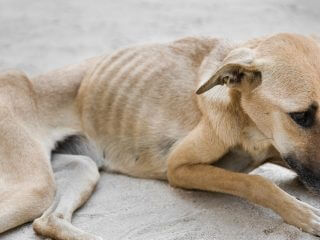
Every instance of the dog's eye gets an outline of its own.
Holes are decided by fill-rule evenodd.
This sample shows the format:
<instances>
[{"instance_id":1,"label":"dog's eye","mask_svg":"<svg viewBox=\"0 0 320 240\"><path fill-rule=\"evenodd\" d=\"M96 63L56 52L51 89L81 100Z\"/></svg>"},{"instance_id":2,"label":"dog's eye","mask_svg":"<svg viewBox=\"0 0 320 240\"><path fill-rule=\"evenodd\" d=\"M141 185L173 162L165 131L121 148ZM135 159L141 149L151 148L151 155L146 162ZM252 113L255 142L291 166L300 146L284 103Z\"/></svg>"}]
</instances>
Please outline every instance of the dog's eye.
<instances>
[{"instance_id":1,"label":"dog's eye","mask_svg":"<svg viewBox=\"0 0 320 240\"><path fill-rule=\"evenodd\" d=\"M317 107L315 104L311 105L307 111L301 112L295 112L289 113L289 115L293 120L293 121L299 125L304 128L311 128L314 123L315 118L315 114Z\"/></svg>"}]
</instances>

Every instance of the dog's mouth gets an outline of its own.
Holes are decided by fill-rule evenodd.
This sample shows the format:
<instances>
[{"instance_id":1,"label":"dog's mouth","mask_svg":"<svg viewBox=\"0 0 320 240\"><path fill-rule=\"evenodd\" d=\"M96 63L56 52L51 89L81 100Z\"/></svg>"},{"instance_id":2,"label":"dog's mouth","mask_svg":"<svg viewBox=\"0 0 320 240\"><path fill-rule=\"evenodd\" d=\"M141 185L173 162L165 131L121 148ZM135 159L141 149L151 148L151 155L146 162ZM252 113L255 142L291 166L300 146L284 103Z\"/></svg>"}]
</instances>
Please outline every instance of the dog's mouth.
<instances>
[{"instance_id":1,"label":"dog's mouth","mask_svg":"<svg viewBox=\"0 0 320 240\"><path fill-rule=\"evenodd\" d=\"M320 195L320 172L316 169L314 169L301 163L295 156L291 154L283 158L287 162L291 169L295 171L298 175L301 181L306 187L309 191L318 195Z\"/></svg>"}]
</instances>

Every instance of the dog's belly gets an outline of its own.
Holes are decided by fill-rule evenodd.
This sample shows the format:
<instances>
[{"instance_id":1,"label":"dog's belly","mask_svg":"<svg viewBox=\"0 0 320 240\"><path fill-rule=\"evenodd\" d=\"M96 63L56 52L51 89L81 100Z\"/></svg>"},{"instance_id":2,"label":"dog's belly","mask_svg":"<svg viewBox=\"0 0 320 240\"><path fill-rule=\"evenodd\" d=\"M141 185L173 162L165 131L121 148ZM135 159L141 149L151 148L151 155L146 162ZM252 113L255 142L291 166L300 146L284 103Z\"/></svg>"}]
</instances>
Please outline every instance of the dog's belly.
<instances>
[{"instance_id":1,"label":"dog's belly","mask_svg":"<svg viewBox=\"0 0 320 240\"><path fill-rule=\"evenodd\" d=\"M183 137L187 135L197 124L200 120L201 114L197 104L194 92L196 88L196 72L191 60L185 56L179 55L165 45L154 45L152 46L131 48L120 51L103 60L81 87L80 91L84 129L97 143L104 153L107 169L139 177L166 178L167 160L170 153Z\"/></svg>"},{"instance_id":2,"label":"dog's belly","mask_svg":"<svg viewBox=\"0 0 320 240\"><path fill-rule=\"evenodd\" d=\"M129 140L127 144L120 140L112 139L112 138L104 143L105 168L106 170L118 172L137 177L148 178L166 179L167 164L167 160L169 152L173 149L175 144L180 140L178 139L173 139L169 142L150 143L146 143L134 144ZM145 140L149 139L147 136Z\"/></svg>"}]
</instances>

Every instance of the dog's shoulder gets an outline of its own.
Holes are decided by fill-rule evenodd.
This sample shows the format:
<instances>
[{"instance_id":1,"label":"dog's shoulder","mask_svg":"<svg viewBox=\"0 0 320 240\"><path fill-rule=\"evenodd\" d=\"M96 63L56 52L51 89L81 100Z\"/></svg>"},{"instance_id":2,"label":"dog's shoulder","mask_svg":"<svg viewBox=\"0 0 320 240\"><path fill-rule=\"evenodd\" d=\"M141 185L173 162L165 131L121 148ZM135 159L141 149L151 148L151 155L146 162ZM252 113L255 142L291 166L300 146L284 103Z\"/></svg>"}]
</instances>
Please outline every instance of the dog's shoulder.
<instances>
[{"instance_id":1,"label":"dog's shoulder","mask_svg":"<svg viewBox=\"0 0 320 240\"><path fill-rule=\"evenodd\" d=\"M191 59L195 67L199 67L204 59L211 51L213 49L220 43L218 42L225 41L222 39L210 37L204 37L198 36L200 37L185 37L177 40L169 44L168 46L174 53L178 54L183 55Z\"/></svg>"}]
</instances>

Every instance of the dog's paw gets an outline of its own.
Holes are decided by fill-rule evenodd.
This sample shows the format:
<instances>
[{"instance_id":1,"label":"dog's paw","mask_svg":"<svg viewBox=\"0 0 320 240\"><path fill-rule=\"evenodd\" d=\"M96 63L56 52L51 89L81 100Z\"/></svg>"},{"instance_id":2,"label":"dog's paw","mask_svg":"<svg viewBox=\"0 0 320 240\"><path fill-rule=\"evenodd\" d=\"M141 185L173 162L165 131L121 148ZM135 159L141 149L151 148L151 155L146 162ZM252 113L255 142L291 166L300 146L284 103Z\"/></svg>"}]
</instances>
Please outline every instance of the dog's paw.
<instances>
[{"instance_id":1,"label":"dog's paw","mask_svg":"<svg viewBox=\"0 0 320 240\"><path fill-rule=\"evenodd\" d=\"M293 208L287 208L284 215L282 215L282 216L287 223L293 225L297 227L303 231L318 236L320 236L320 210L313 207L306 203L296 200L296 201Z\"/></svg>"},{"instance_id":2,"label":"dog's paw","mask_svg":"<svg viewBox=\"0 0 320 240\"><path fill-rule=\"evenodd\" d=\"M85 232L80 229L79 229L74 226L69 222L64 219L59 217L54 214L50 214L52 215L41 217L39 218L34 220L33 224L33 228L35 232L45 237L50 237L51 239L72 240L104 240L101 237Z\"/></svg>"}]
</instances>

